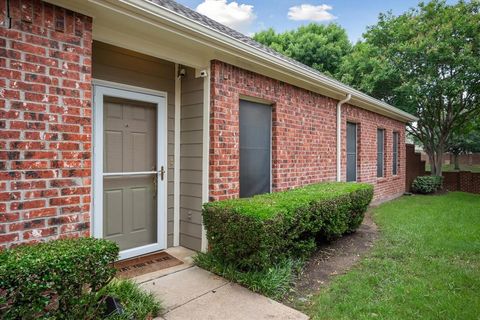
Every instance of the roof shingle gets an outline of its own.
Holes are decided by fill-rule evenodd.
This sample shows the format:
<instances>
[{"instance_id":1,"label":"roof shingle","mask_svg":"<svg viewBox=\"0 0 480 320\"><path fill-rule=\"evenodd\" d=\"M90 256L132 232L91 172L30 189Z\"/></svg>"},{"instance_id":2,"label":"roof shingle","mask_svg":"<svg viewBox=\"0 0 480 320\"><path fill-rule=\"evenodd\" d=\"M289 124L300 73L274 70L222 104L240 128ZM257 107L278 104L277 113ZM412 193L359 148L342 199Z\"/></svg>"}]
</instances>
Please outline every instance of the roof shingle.
<instances>
[{"instance_id":1,"label":"roof shingle","mask_svg":"<svg viewBox=\"0 0 480 320\"><path fill-rule=\"evenodd\" d=\"M209 27L225 35L235 38L235 39L276 57L287 61L298 66L309 70L325 77L328 77L317 70L284 55L256 41L251 38L212 19L195 11L172 0L146 0L175 12L183 16L207 27ZM329 77L333 81L342 84L342 83Z\"/></svg>"}]
</instances>

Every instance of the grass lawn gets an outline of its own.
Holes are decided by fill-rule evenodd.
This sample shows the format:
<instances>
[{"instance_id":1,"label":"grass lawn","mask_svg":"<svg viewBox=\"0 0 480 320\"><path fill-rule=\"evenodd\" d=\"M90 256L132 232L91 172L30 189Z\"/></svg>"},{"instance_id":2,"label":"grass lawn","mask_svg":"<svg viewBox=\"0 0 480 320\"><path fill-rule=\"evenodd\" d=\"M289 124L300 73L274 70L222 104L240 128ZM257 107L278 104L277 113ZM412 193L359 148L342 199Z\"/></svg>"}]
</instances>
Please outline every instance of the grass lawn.
<instances>
[{"instance_id":1,"label":"grass lawn","mask_svg":"<svg viewBox=\"0 0 480 320\"><path fill-rule=\"evenodd\" d=\"M480 165L460 165L460 170L463 171L480 172ZM443 172L452 172L459 171L454 169L454 164L450 164L446 165L443 165L442 168ZM426 171L430 171L431 170L431 166L427 164L426 165Z\"/></svg>"},{"instance_id":2,"label":"grass lawn","mask_svg":"<svg viewBox=\"0 0 480 320\"><path fill-rule=\"evenodd\" d=\"M330 286L313 298L313 302L303 310L311 315L313 319L480 319L480 195L453 192L445 195L405 197L382 205L372 210L373 217L381 231L381 235L373 250L351 271L334 279Z\"/></svg>"}]
</instances>

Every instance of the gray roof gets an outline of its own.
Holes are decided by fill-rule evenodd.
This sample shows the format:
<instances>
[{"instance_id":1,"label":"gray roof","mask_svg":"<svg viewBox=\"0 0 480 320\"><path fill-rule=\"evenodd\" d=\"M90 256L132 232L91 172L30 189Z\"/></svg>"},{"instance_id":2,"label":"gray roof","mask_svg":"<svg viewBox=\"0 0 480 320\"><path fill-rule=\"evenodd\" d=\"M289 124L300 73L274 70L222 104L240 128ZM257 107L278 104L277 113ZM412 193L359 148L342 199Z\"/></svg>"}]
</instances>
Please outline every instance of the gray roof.
<instances>
[{"instance_id":1,"label":"gray roof","mask_svg":"<svg viewBox=\"0 0 480 320\"><path fill-rule=\"evenodd\" d=\"M278 52L260 43L245 35L211 19L195 11L172 0L144 0L153 3L199 24L203 26L214 30L224 35L234 39L263 52L273 57L284 61L292 65L305 70L313 75L316 75L324 79L333 85L344 88L348 92L354 93L356 95L361 98L371 102L374 101L374 104L379 107L394 113L404 118L407 118L411 121L419 120L410 114L405 112L382 101L369 96L343 83L325 75L317 70L305 65Z\"/></svg>"},{"instance_id":2,"label":"gray roof","mask_svg":"<svg viewBox=\"0 0 480 320\"><path fill-rule=\"evenodd\" d=\"M301 63L278 52L256 41L251 38L212 19L189 8L172 0L147 0L177 13L198 23L211 28L233 38L279 58L287 61L300 67L308 69L323 76L326 76L317 70ZM340 83L334 79L331 80Z\"/></svg>"}]
</instances>

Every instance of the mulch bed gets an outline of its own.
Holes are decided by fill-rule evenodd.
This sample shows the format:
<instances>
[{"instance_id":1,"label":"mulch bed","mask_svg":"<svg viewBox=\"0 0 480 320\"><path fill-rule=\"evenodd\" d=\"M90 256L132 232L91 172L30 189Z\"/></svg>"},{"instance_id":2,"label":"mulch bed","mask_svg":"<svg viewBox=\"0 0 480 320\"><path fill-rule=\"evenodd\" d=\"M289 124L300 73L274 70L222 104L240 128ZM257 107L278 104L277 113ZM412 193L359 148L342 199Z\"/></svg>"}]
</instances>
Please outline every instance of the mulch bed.
<instances>
[{"instance_id":1,"label":"mulch bed","mask_svg":"<svg viewBox=\"0 0 480 320\"><path fill-rule=\"evenodd\" d=\"M291 306L295 306L309 301L312 295L328 285L334 276L346 273L363 255L371 249L378 235L378 229L371 217L367 214L361 226L354 233L346 235L335 241L328 243L320 244L317 249L306 263L302 271L298 276L290 293L284 298L283 302Z\"/></svg>"}]
</instances>

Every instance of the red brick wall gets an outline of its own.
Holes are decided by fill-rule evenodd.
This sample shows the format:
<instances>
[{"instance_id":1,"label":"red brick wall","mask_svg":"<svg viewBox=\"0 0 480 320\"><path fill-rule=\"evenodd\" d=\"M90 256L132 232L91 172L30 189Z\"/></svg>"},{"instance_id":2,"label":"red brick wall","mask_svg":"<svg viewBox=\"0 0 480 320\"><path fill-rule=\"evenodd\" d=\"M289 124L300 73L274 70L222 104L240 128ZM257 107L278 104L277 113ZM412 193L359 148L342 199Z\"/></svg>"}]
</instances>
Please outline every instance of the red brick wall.
<instances>
[{"instance_id":1,"label":"red brick wall","mask_svg":"<svg viewBox=\"0 0 480 320\"><path fill-rule=\"evenodd\" d=\"M91 63L92 23L91 18L36 0L10 0L10 11L12 18L12 29L0 27L0 224L0 248L24 242L32 242L50 238L85 235L89 234L90 191L91 181ZM5 17L5 1L0 1L0 21Z\"/></svg>"},{"instance_id":2,"label":"red brick wall","mask_svg":"<svg viewBox=\"0 0 480 320\"><path fill-rule=\"evenodd\" d=\"M444 181L443 186L445 190L452 191L459 191L480 194L480 173L473 172L467 171L457 171L455 172L443 172L442 175L444 177Z\"/></svg>"},{"instance_id":3,"label":"red brick wall","mask_svg":"<svg viewBox=\"0 0 480 320\"><path fill-rule=\"evenodd\" d=\"M272 102L272 182L274 191L324 181L335 181L336 174L336 100L251 72L217 61L212 61L211 72L210 149L210 200L217 200L238 197L239 193L239 100L242 95L257 98ZM362 109L347 105L343 107L342 177L345 178L345 141L346 121L358 122L360 126L361 145L359 149L359 180L375 184L375 200L384 200L403 193L405 184L405 151L404 140L405 124ZM376 127L386 128L386 178L376 179ZM396 177L392 177L392 130L400 132L400 168Z\"/></svg>"},{"instance_id":4,"label":"red brick wall","mask_svg":"<svg viewBox=\"0 0 480 320\"><path fill-rule=\"evenodd\" d=\"M422 160L422 154L415 151L415 144L406 144L406 176L405 187L406 191L411 191L411 186L416 177L426 175L425 166L425 160Z\"/></svg>"},{"instance_id":5,"label":"red brick wall","mask_svg":"<svg viewBox=\"0 0 480 320\"><path fill-rule=\"evenodd\" d=\"M357 153L357 181L369 183L374 185L375 189L374 201L384 201L399 196L405 192L405 158L406 154L405 143L405 124L399 121L356 107L350 105L342 106L342 181L346 180L346 121L350 122L357 123L357 139L359 147ZM385 129L384 162L384 177L377 179L377 129ZM395 177L392 173L393 167L393 132L399 132L399 164Z\"/></svg>"}]
</instances>

